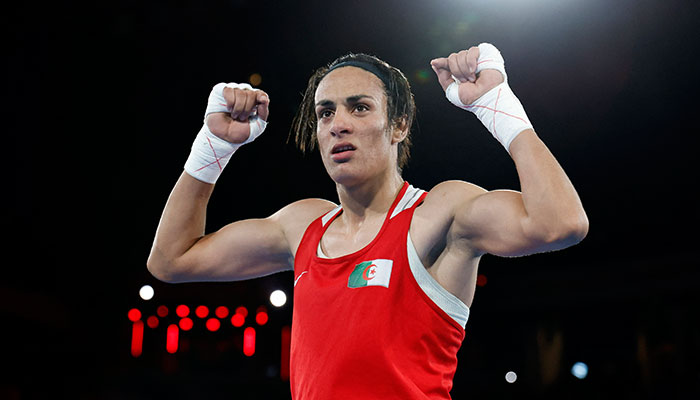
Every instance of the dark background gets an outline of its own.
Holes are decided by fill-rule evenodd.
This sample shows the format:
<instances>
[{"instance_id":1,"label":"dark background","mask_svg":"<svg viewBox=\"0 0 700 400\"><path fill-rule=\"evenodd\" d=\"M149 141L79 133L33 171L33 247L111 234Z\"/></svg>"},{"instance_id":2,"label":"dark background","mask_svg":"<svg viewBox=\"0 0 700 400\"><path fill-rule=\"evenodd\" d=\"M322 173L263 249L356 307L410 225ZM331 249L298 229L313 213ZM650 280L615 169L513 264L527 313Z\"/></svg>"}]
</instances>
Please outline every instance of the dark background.
<instances>
[{"instance_id":1,"label":"dark background","mask_svg":"<svg viewBox=\"0 0 700 400\"><path fill-rule=\"evenodd\" d=\"M288 383L279 379L279 330L291 322L291 303L270 312L270 323L258 329L258 352L250 359L240 353L241 329L227 326L214 334L198 327L182 335L183 349L173 356L164 351L165 321L146 333L142 357L129 355L131 324L125 315L133 306L150 316L158 305L258 306L266 304L269 291L280 288L292 294L291 272L245 282L168 285L152 278L144 266L162 208L181 170L201 121L209 89L217 82L244 81L257 72L272 100L270 123L264 135L237 153L219 181L209 208L209 232L239 218L264 217L293 201L310 196L338 200L317 154L303 156L287 142L288 128L312 70L349 51L372 53L403 70L410 80L419 107L412 158L403 177L423 190L449 178L469 181L488 189L518 189L517 175L509 156L472 115L448 104L429 66L429 60L486 41L495 44L505 56L510 85L523 103L536 130L564 167L580 194L590 220L590 234L581 244L560 252L513 259L485 256L479 270L489 281L477 290L452 391L453 398L683 398L700 394L700 283L695 255L698 233L696 146L698 105L698 10L693 1L579 1L567 0L267 2L231 1L125 1L87 5L75 2L15 4L1 16L9 43L4 52L5 156L5 259L0 287L3 374L0 383L1 398L215 398L288 398ZM575 361L587 362L588 378L579 381L568 372ZM144 283L154 286L156 295L149 303L139 299L138 290ZM518 373L518 381L509 385L503 377L509 369Z\"/></svg>"}]
</instances>

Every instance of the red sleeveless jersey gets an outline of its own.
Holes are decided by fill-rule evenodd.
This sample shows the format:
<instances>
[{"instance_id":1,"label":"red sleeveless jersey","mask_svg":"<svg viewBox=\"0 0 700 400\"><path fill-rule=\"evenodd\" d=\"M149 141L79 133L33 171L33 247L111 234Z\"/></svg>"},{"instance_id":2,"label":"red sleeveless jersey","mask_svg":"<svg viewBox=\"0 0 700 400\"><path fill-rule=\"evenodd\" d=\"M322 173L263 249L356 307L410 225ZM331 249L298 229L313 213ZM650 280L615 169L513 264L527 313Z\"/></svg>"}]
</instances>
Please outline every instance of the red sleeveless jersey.
<instances>
[{"instance_id":1,"label":"red sleeveless jersey","mask_svg":"<svg viewBox=\"0 0 700 400\"><path fill-rule=\"evenodd\" d=\"M405 183L388 212L382 227L373 241L359 251L337 258L321 258L316 255L320 239L330 224L342 211L339 207L312 222L305 232L295 257L295 283L291 346L290 377L292 398L296 400L365 399L448 399L457 365L457 354L465 335L464 329L425 294L411 273L407 255L407 236L415 208L424 200L426 193Z\"/></svg>"}]
</instances>

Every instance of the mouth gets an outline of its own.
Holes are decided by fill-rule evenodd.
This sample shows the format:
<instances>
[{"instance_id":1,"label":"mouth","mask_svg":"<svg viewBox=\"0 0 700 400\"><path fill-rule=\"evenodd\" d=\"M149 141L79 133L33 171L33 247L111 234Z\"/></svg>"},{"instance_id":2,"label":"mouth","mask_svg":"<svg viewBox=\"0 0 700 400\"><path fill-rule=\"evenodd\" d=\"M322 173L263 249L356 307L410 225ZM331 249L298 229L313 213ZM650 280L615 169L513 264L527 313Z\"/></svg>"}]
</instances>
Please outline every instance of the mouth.
<instances>
[{"instance_id":1,"label":"mouth","mask_svg":"<svg viewBox=\"0 0 700 400\"><path fill-rule=\"evenodd\" d=\"M342 143L334 146L331 151L331 154L335 154L347 151L353 151L356 149L353 145L346 143Z\"/></svg>"},{"instance_id":2,"label":"mouth","mask_svg":"<svg viewBox=\"0 0 700 400\"><path fill-rule=\"evenodd\" d=\"M341 143L334 146L331 150L331 157L333 161L338 162L343 162L348 161L352 154L356 149L354 146L348 143Z\"/></svg>"}]
</instances>

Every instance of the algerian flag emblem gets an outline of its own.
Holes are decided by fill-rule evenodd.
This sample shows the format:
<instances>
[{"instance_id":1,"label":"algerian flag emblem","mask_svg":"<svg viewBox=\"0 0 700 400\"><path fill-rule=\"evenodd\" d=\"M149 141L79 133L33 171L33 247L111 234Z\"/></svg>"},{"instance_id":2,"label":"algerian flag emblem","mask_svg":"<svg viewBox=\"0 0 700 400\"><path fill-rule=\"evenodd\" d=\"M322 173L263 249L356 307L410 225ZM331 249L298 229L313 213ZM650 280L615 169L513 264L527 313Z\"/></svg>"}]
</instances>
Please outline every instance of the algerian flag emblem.
<instances>
[{"instance_id":1,"label":"algerian flag emblem","mask_svg":"<svg viewBox=\"0 0 700 400\"><path fill-rule=\"evenodd\" d=\"M353 272L349 275L348 286L350 288L357 288L369 286L383 286L388 288L392 270L393 260L383 259L375 259L377 260L365 261L355 266Z\"/></svg>"}]
</instances>

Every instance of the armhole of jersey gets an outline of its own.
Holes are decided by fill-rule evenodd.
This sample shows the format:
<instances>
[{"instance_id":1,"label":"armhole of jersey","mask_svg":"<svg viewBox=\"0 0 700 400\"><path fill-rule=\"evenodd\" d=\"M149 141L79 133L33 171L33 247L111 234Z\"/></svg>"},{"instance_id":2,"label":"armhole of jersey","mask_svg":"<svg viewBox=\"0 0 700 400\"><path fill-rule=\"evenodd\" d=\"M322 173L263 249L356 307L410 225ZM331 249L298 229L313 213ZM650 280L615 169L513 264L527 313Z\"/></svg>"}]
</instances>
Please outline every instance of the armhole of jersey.
<instances>
[{"instance_id":1,"label":"armhole of jersey","mask_svg":"<svg viewBox=\"0 0 700 400\"><path fill-rule=\"evenodd\" d=\"M331 257L328 257L323 251L321 245L321 241L320 239L317 248L317 255L319 258L323 258L327 259Z\"/></svg>"},{"instance_id":2,"label":"armhole of jersey","mask_svg":"<svg viewBox=\"0 0 700 400\"><path fill-rule=\"evenodd\" d=\"M323 230L325 226L342 208L338 206L331 210L314 220L307 226L297 247L294 258L294 265L292 270L296 272L296 264L298 257L299 251L307 240L311 240L311 238L316 230L319 229ZM320 224L320 228L315 227L315 224ZM319 246L320 244L320 238L319 240Z\"/></svg>"},{"instance_id":3,"label":"armhole of jersey","mask_svg":"<svg viewBox=\"0 0 700 400\"><path fill-rule=\"evenodd\" d=\"M342 206L338 205L338 206L325 214L321 218L322 229L342 210ZM316 251L316 256L320 258L325 258L327 259L331 257L326 256L322 249L321 243L322 235L319 239Z\"/></svg>"},{"instance_id":4,"label":"armhole of jersey","mask_svg":"<svg viewBox=\"0 0 700 400\"><path fill-rule=\"evenodd\" d=\"M407 249L409 265L413 276L418 285L429 298L443 311L463 328L465 328L470 312L469 307L458 298L441 286L427 271L421 261L413 244L409 232L407 238Z\"/></svg>"}]
</instances>

